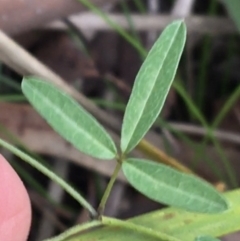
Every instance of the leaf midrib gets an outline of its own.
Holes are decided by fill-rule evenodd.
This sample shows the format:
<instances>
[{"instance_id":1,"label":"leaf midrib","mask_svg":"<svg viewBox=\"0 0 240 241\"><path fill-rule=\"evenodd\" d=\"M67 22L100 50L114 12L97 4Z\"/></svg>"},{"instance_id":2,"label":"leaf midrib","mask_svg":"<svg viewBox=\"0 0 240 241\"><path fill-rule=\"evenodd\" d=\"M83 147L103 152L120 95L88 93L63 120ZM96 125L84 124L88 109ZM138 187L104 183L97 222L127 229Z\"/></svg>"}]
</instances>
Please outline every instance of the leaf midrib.
<instances>
[{"instance_id":1,"label":"leaf midrib","mask_svg":"<svg viewBox=\"0 0 240 241\"><path fill-rule=\"evenodd\" d=\"M138 120L137 120L132 132L131 138L129 139L128 144L126 148L126 152L129 148L130 144L135 132L138 125L141 119L142 115L142 114L145 110L146 106L151 95L152 91L154 88L156 84L158 78L157 77L153 84L151 90L147 93L149 93L145 102L143 105L143 107L140 112L141 114L138 115ZM180 24L176 31L174 35L174 38L171 39L171 44L169 46L168 50L167 50L163 60L162 62L161 69L160 67L157 75L158 77L159 75L159 74L162 70L162 66L163 66L165 61L172 46L173 42L175 42L175 38L178 33L178 32L180 28L181 24Z\"/></svg>"}]
</instances>

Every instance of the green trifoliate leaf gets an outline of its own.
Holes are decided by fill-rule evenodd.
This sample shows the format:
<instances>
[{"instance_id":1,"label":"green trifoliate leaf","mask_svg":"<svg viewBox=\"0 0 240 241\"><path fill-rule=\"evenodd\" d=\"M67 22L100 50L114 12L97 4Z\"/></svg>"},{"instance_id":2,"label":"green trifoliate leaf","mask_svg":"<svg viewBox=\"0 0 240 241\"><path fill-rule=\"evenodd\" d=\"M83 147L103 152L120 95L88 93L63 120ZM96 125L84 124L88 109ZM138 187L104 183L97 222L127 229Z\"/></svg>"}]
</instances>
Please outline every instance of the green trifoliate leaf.
<instances>
[{"instance_id":1,"label":"green trifoliate leaf","mask_svg":"<svg viewBox=\"0 0 240 241\"><path fill-rule=\"evenodd\" d=\"M185 209L191 211L205 213L217 213L222 212L228 209L228 205L222 195L208 183L192 175L188 175L180 172L165 165L152 162L152 161L137 159L131 158L133 159L127 159L123 164L123 171L127 179L133 187L151 199L161 203Z\"/></svg>"},{"instance_id":2,"label":"green trifoliate leaf","mask_svg":"<svg viewBox=\"0 0 240 241\"><path fill-rule=\"evenodd\" d=\"M50 83L41 80L35 77L28 77L23 79L22 86L22 91L29 101L40 114L53 128L57 132L79 150L84 153L101 159L113 159L116 155L117 151L114 143L112 139L100 124L96 121L97 120L86 111L75 101L69 96Z\"/></svg>"},{"instance_id":3,"label":"green trifoliate leaf","mask_svg":"<svg viewBox=\"0 0 240 241\"><path fill-rule=\"evenodd\" d=\"M121 148L122 152L126 153L132 150L144 136L158 116L162 108L174 78L180 59L184 46L186 38L186 31L185 24L181 21L176 21L167 27L153 46L140 69L137 75L130 98L125 111L121 136Z\"/></svg>"}]
</instances>

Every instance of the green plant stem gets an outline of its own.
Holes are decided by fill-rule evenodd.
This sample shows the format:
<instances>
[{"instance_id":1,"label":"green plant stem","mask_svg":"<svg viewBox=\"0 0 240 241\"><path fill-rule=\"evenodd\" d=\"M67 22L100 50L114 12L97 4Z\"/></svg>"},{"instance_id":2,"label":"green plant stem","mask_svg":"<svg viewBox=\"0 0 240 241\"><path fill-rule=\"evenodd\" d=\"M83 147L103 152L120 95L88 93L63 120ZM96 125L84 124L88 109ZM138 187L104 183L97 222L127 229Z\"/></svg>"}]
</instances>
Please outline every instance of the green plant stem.
<instances>
[{"instance_id":1,"label":"green plant stem","mask_svg":"<svg viewBox=\"0 0 240 241\"><path fill-rule=\"evenodd\" d=\"M150 236L151 237L156 238L162 241L181 241L181 240L172 236L170 236L164 233L159 232L159 231L157 232L154 230L150 228L135 224L129 221L123 221L118 219L107 217L103 216L105 217L102 217L102 223L108 226L117 226L123 228L128 229L134 232L136 232L142 235Z\"/></svg>"},{"instance_id":2,"label":"green plant stem","mask_svg":"<svg viewBox=\"0 0 240 241\"><path fill-rule=\"evenodd\" d=\"M115 182L122 165L122 161L120 158L119 161L118 161L112 176L111 177L111 178L104 193L99 205L98 210L98 218L101 219L103 213L105 208L106 203L111 191L113 186Z\"/></svg>"},{"instance_id":3,"label":"green plant stem","mask_svg":"<svg viewBox=\"0 0 240 241\"><path fill-rule=\"evenodd\" d=\"M32 158L28 155L1 139L0 140L0 145L2 146L13 153L20 158L25 161L29 164L34 167L52 180L53 180L57 183L67 192L77 201L85 208L86 208L94 218L97 214L96 210L76 191L67 183L62 179L56 175L56 174L49 170L43 165Z\"/></svg>"},{"instance_id":4,"label":"green plant stem","mask_svg":"<svg viewBox=\"0 0 240 241\"><path fill-rule=\"evenodd\" d=\"M52 238L43 240L44 241L63 241L70 237L71 236L76 235L81 232L89 229L92 228L99 226L103 225L102 224L100 221L96 220L93 221L79 225L77 225L71 228L57 236Z\"/></svg>"}]
</instances>

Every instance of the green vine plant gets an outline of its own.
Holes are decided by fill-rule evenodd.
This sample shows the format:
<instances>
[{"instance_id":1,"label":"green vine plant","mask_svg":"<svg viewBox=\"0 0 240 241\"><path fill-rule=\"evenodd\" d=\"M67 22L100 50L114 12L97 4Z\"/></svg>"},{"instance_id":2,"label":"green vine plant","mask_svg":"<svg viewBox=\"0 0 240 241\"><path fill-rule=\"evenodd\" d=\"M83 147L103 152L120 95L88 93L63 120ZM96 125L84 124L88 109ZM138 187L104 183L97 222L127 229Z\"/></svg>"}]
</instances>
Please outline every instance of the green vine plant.
<instances>
[{"instance_id":1,"label":"green vine plant","mask_svg":"<svg viewBox=\"0 0 240 241\"><path fill-rule=\"evenodd\" d=\"M25 96L32 105L49 124L58 133L80 151L95 158L112 161L116 160L116 166L97 209L93 207L78 193L62 179L32 158L16 148L0 139L0 144L32 165L61 186L85 208L90 212L91 220L87 223L76 226L59 235L47 240L56 241L63 241L82 231L101 226L118 226L146 236L155 240L170 241L179 241L183 240L171 235L129 222L104 216L105 205L120 170L122 170L129 183L137 190L152 200L171 206L194 212L212 214L223 213L229 209L228 201L214 187L203 180L192 175L182 173L168 166L148 160L128 157L129 153L134 149L151 127L160 113L174 78L184 47L186 39L186 27L183 21L175 21L166 27L149 52L138 73L125 112L122 126L120 147L118 149L111 137L92 115L85 110L73 99L57 87L37 77L23 77L22 90ZM200 236L195 239L199 241L217 240L207 236Z\"/></svg>"}]
</instances>

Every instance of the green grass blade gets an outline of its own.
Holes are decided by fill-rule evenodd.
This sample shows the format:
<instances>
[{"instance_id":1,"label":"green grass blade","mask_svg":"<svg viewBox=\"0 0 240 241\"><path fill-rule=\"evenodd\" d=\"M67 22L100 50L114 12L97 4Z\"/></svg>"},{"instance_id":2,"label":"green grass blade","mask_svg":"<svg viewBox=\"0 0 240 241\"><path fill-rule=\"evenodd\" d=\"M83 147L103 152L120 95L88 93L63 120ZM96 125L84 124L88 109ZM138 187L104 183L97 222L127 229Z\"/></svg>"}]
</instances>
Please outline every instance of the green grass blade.
<instances>
[{"instance_id":1,"label":"green grass blade","mask_svg":"<svg viewBox=\"0 0 240 241\"><path fill-rule=\"evenodd\" d=\"M34 167L49 178L57 183L68 193L85 208L94 216L96 216L96 212L94 208L78 193L68 184L54 173L44 166L23 152L1 139L0 140L0 146L4 147L5 148L29 164Z\"/></svg>"},{"instance_id":2,"label":"green grass blade","mask_svg":"<svg viewBox=\"0 0 240 241\"><path fill-rule=\"evenodd\" d=\"M146 59L140 69L135 81L130 99L128 103L124 117L121 138L121 146L122 152L126 153L132 150L144 136L158 116L162 108L176 72L178 65L184 46L186 38L186 29L185 24L181 21L176 21L168 26L163 32L150 51Z\"/></svg>"},{"instance_id":3,"label":"green grass blade","mask_svg":"<svg viewBox=\"0 0 240 241\"><path fill-rule=\"evenodd\" d=\"M54 129L56 131L79 150L84 153L101 159L112 159L118 154L114 143L112 139L100 124L76 102L69 96L55 87L55 86L45 81L40 80L35 77L28 77L23 79L22 88L24 94L30 102L35 108L47 121Z\"/></svg>"},{"instance_id":4,"label":"green grass blade","mask_svg":"<svg viewBox=\"0 0 240 241\"><path fill-rule=\"evenodd\" d=\"M123 171L127 179L133 187L151 199L161 203L185 209L191 211L205 213L215 213L222 212L228 209L228 205L222 195L216 191L216 189L206 182L196 177L182 173L164 165L145 160L130 158L123 162Z\"/></svg>"}]
</instances>

